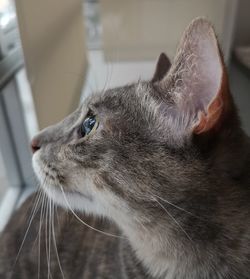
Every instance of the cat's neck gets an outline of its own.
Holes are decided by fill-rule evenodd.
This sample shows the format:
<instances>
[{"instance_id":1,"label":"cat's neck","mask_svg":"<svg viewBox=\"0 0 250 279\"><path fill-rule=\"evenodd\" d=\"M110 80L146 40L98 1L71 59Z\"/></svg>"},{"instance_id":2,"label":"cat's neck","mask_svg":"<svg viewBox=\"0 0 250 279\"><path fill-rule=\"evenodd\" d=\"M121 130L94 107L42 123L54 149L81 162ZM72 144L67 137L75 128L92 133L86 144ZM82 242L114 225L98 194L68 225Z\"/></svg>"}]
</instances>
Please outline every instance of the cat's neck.
<instances>
[{"instance_id":1,"label":"cat's neck","mask_svg":"<svg viewBox=\"0 0 250 279\"><path fill-rule=\"evenodd\" d=\"M243 186L243 184L249 184L250 180L250 171L249 173L250 165L250 138L240 129L234 129L236 130L232 133L225 131L221 134L219 142L210 154L209 163L215 173L214 178L222 183L220 184L231 182Z\"/></svg>"},{"instance_id":2,"label":"cat's neck","mask_svg":"<svg viewBox=\"0 0 250 279\"><path fill-rule=\"evenodd\" d=\"M164 232L159 231L158 235L149 231L143 227L143 225L136 224L131 224L130 226L119 224L124 233L128 238L130 245L123 241L123 249L127 251L123 253L125 265L129 267L132 259L133 262L132 266L138 266L134 264L136 261L134 257L131 253L135 254L140 263L138 265L139 270L136 271L142 274L149 274L153 277L146 277L149 278L172 278L175 272L175 268L177 268L177 264L176 257L177 256L176 249L178 245L174 248L173 245L175 244L171 241L171 237L168 233L167 227ZM181 248L181 246L177 249Z\"/></svg>"},{"instance_id":3,"label":"cat's neck","mask_svg":"<svg viewBox=\"0 0 250 279\"><path fill-rule=\"evenodd\" d=\"M210 163L215 165L211 167L210 173L204 173L205 192L204 195L197 193L197 197L198 201L192 201L197 204L200 200L200 213L188 208L189 202L182 212L176 213L176 208L169 206L160 199L158 205L162 208L163 216L154 223L152 227L137 223L131 223L127 225L131 220L124 221L118 224L128 238L137 257L154 278L164 278L168 279L177 278L185 278L186 274L190 274L190 278L201 278L201 273L205 270L204 265L216 265L216 255L213 259L209 259L210 255L214 250L213 243L214 239L223 239L223 234L215 235L219 230L216 223L212 221L214 215L218 219L225 220L220 225L220 229L225 230L229 223L238 222L240 231L229 237L241 238L240 225L244 226L244 219L239 211L237 199L243 200L244 196L250 195L248 188L250 181L250 176L249 172L250 164L250 149L249 138L242 134L241 138L237 138L238 142L234 142L231 138L224 147L220 146L218 152L215 153ZM245 204L241 204L241 212L249 212L250 205ZM194 178L193 183L202 183ZM235 191L237 191L238 198L234 199ZM176 234L176 227L179 231L180 235ZM191 222L190 228L186 224ZM230 204L230 208L226 207L227 204ZM228 243L224 243L225 247L227 247ZM202 255L199 255L200 251L202 251Z\"/></svg>"}]
</instances>

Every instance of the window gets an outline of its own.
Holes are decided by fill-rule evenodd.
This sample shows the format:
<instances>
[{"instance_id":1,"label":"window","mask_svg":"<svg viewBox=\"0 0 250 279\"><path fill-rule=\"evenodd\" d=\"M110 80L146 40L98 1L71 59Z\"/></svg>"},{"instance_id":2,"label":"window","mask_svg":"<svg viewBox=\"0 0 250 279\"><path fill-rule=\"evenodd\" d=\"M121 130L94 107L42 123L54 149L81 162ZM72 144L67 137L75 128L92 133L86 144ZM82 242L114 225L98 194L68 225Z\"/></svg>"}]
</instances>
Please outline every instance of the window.
<instances>
[{"instance_id":1,"label":"window","mask_svg":"<svg viewBox=\"0 0 250 279\"><path fill-rule=\"evenodd\" d=\"M1 195L0 204L0 230L3 228L9 217L17 204L18 198L23 191L24 190L30 187L34 187L35 183L34 177L31 164L31 153L29 147L29 139L23 111L23 105L20 96L22 94L20 84L20 78L18 78L22 70L23 63L21 54L19 50L5 57L0 64L0 72L5 74L1 76L0 99L0 160L1 168L0 175L1 179L0 190Z\"/></svg>"},{"instance_id":2,"label":"window","mask_svg":"<svg viewBox=\"0 0 250 279\"><path fill-rule=\"evenodd\" d=\"M29 145L30 139L38 130L38 124L42 128L59 120L65 116L78 105L83 85L84 78L79 78L86 69L84 42L83 38L84 32L81 6L82 0L69 1L65 0L55 0L52 4L50 0L34 2L33 0L21 1L16 2L19 17L18 21L22 40L23 50L21 50L17 21L14 7L11 0L0 0L0 123L0 177L1 181L0 188L0 231L1 231L15 208L27 193L36 189L37 182L33 173L31 162L31 151ZM28 83L26 75L26 69L32 82ZM70 64L75 70L66 71ZM44 14L47 14L49 21L44 21ZM24 66L23 53L26 59L26 68ZM67 54L74 53L75 60ZM36 106L36 114L33 104L33 99ZM61 28L66 25L70 29ZM42 37L41 44L37 43ZM32 89L33 97L31 93L30 84ZM55 41L50 39L56 37Z\"/></svg>"},{"instance_id":3,"label":"window","mask_svg":"<svg viewBox=\"0 0 250 279\"><path fill-rule=\"evenodd\" d=\"M9 184L8 180L6 176L6 172L2 156L1 152L0 154L0 203L2 202L3 198L3 197L6 193L7 190L9 186Z\"/></svg>"},{"instance_id":4,"label":"window","mask_svg":"<svg viewBox=\"0 0 250 279\"><path fill-rule=\"evenodd\" d=\"M0 44L0 132L0 232L8 220L16 205L22 192L30 187L35 185L31 164L31 153L29 149L29 137L27 131L31 130L30 125L30 121L25 121L25 117L23 107L29 103L27 96L29 92L25 87L26 83L23 59L18 32L14 6L10 1L4 0L0 0L0 35L1 39Z\"/></svg>"}]
</instances>

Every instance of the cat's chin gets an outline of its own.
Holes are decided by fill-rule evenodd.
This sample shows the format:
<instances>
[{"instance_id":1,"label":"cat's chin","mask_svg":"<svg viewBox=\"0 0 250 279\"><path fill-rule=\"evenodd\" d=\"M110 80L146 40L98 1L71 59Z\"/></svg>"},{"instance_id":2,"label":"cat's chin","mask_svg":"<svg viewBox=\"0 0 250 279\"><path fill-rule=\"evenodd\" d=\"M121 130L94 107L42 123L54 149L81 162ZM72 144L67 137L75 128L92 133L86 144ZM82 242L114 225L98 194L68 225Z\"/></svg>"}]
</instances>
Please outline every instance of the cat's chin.
<instances>
[{"instance_id":1,"label":"cat's chin","mask_svg":"<svg viewBox=\"0 0 250 279\"><path fill-rule=\"evenodd\" d=\"M45 193L49 199L50 199L56 204L62 207L71 211L75 210L87 213L93 213L94 206L93 205L93 199L89 196L87 196L78 192L63 190L63 186L53 184L48 182L48 183L42 185L42 188Z\"/></svg>"},{"instance_id":2,"label":"cat's chin","mask_svg":"<svg viewBox=\"0 0 250 279\"><path fill-rule=\"evenodd\" d=\"M84 195L78 192L69 192L65 190L63 190L62 186L45 183L47 184L42 185L42 188L48 197L50 199L56 204L66 209L73 210L82 211L88 213L93 213L88 211L93 207L93 202L92 198Z\"/></svg>"},{"instance_id":3,"label":"cat's chin","mask_svg":"<svg viewBox=\"0 0 250 279\"><path fill-rule=\"evenodd\" d=\"M67 190L65 186L60 184L59 181L53 181L47 173L46 175L45 167L40 160L37 152L33 157L32 162L33 168L37 177L40 182L41 187L49 199L50 199L56 204L67 209L72 210L82 211L88 213L93 213L93 209L95 208L93 198L89 195L87 195L78 191L71 190Z\"/></svg>"}]
</instances>

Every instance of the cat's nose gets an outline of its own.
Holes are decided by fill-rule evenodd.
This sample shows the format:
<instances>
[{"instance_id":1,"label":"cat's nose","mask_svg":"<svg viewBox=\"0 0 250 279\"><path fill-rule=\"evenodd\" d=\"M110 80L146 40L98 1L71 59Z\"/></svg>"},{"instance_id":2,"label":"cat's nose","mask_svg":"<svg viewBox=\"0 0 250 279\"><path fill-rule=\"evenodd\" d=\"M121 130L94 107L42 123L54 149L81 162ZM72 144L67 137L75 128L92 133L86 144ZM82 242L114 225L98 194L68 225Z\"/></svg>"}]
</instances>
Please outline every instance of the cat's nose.
<instances>
[{"instance_id":1,"label":"cat's nose","mask_svg":"<svg viewBox=\"0 0 250 279\"><path fill-rule=\"evenodd\" d=\"M31 141L31 149L33 153L33 154L40 149L41 146L40 145L37 139L35 138L34 137Z\"/></svg>"}]
</instances>

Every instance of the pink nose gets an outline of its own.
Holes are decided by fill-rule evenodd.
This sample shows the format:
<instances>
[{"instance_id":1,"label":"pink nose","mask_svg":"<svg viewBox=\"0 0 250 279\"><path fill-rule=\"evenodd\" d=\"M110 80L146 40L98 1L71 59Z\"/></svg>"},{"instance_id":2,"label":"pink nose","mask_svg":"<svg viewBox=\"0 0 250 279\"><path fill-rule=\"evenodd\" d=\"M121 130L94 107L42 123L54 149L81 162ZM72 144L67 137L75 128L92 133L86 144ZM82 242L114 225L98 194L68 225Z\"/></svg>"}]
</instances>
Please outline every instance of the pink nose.
<instances>
[{"instance_id":1,"label":"pink nose","mask_svg":"<svg viewBox=\"0 0 250 279\"><path fill-rule=\"evenodd\" d=\"M34 139L32 139L31 143L31 147L33 154L40 149L40 146L38 140Z\"/></svg>"}]
</instances>

